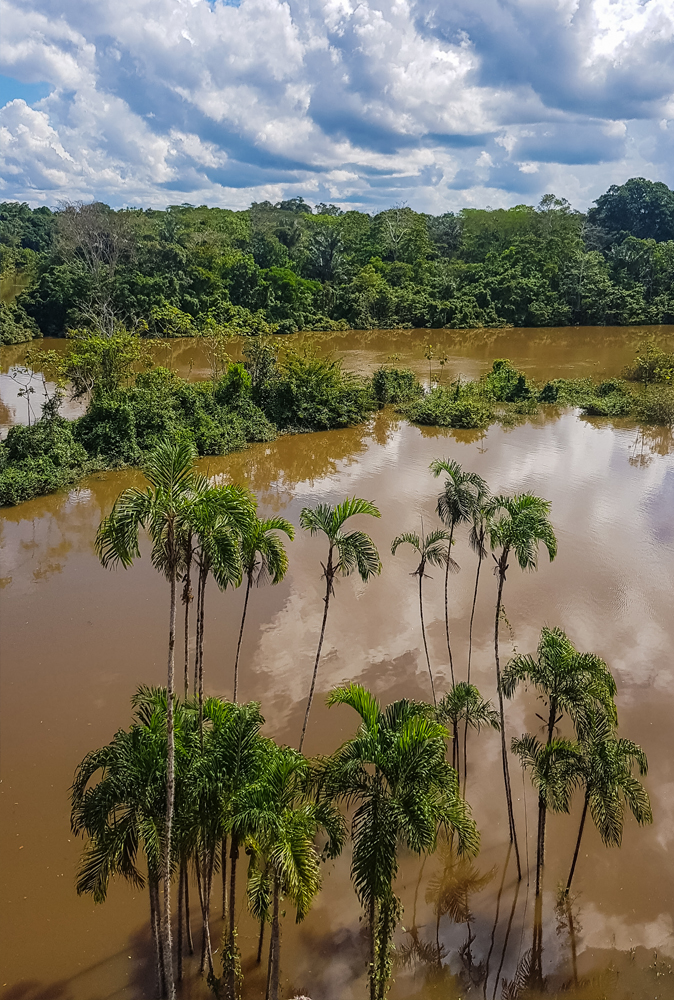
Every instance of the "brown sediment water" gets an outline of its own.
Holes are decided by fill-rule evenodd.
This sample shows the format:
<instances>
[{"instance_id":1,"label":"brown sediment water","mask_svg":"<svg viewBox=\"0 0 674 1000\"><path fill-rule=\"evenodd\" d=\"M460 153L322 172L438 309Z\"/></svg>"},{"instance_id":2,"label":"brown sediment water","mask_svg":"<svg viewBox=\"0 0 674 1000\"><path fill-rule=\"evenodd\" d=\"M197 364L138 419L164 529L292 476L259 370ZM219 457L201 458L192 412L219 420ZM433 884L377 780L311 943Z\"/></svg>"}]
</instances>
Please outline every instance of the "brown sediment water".
<instances>
[{"instance_id":1,"label":"brown sediment water","mask_svg":"<svg viewBox=\"0 0 674 1000\"><path fill-rule=\"evenodd\" d=\"M646 749L655 823L641 830L628 815L621 849L605 849L588 822L574 882L574 929L578 979L592 979L571 997L672 997L674 867L669 854L674 838L674 773L671 730L673 710L674 461L671 434L550 411L508 430L495 425L483 434L415 428L385 410L364 427L289 437L200 463L204 469L255 489L262 510L280 512L297 524L302 506L357 495L376 501L382 520L362 521L380 547L384 571L366 586L353 578L336 583L305 751L330 752L355 729L355 715L347 708L324 708L324 693L344 679L359 680L383 699L430 698L410 553L389 554L393 536L432 523L438 485L427 469L432 458L447 456L482 474L497 493L529 490L550 500L560 553L552 564L542 555L538 572L525 574L511 564L505 590L504 659L511 651L534 652L541 625L562 625L578 648L604 656L617 679L620 732ZM146 895L118 882L100 907L74 893L74 872L82 845L69 832L68 789L75 767L87 751L104 743L130 719L129 698L139 683L164 683L168 590L144 555L129 571L103 571L92 548L96 527L122 488L143 482L139 472L125 471L92 476L75 489L1 511L0 838L1 876L0 989L13 1000L81 999L154 996ZM439 936L447 957L443 976L421 961L396 969L392 998L483 995L480 966L490 960L486 996L501 996L501 979L511 980L531 945L534 916L533 876L516 889L513 857L503 877L508 838L497 734L485 732L469 739L468 797L483 838L477 869L494 877L471 901L471 954L465 948L468 927L441 920ZM436 331L352 332L319 337L321 349L334 349L352 370L370 370L393 354L424 373L423 346L444 341L448 372L473 377L504 355L535 377L617 375L646 331L564 329L557 331ZM321 542L300 532L289 548L290 570L283 584L253 591L241 660L241 697L260 699L270 736L297 745L322 612ZM305 923L295 926L290 909L283 923L283 995L348 1000L366 996L364 946L358 904L350 883L348 851L324 869L324 887ZM568 926L555 912L556 888L568 874L582 804L577 796L570 816L549 816L543 903L543 970L551 993L574 978ZM212 591L207 608L205 663L207 688L215 694L231 695L233 661L243 593ZM401 949L410 944L414 907L419 941L435 941L435 919L426 893L439 861L429 858L419 883L420 862L403 853L397 887L406 908L395 940ZM473 680L485 696L494 697L493 622L495 583L489 560L483 567L474 631ZM460 531L454 554L462 569L451 581L450 613L457 675L464 677L475 558ZM439 691L449 684L440 571L431 570L425 589L429 645ZM524 859L535 860L536 796L512 760L516 820ZM244 998L264 996L264 972L254 966L257 932L240 898ZM507 705L508 737L540 729L535 694L523 691ZM198 375L200 345L184 341L171 343L174 367ZM191 974L181 995L206 997L207 988ZM213 937L219 945L220 922L213 919ZM673 331L658 329L665 344Z\"/></svg>"}]
</instances>

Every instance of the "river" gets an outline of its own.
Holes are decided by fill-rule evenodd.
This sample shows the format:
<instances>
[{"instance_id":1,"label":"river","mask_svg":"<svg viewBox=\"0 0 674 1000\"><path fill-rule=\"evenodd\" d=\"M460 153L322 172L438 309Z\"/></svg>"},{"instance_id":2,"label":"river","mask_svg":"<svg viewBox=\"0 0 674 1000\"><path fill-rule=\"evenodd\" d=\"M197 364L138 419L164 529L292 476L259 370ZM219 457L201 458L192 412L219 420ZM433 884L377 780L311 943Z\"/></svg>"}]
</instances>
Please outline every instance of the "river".
<instances>
[{"instance_id":1,"label":"river","mask_svg":"<svg viewBox=\"0 0 674 1000\"><path fill-rule=\"evenodd\" d=\"M647 752L654 825L641 828L627 815L622 848L606 849L588 822L574 883L576 975L593 981L574 996L674 997L673 868L669 853L674 836L674 772L671 729L674 712L674 518L674 460L671 433L551 411L512 428L492 427L483 434L413 428L386 409L360 428L289 437L201 463L203 470L247 485L257 493L261 510L279 512L298 525L301 507L357 495L377 502L383 517L366 524L383 556L383 574L366 585L350 578L336 583L305 751L330 752L355 729L355 714L347 708L324 708L324 694L343 679L359 680L384 700L430 697L410 552L389 553L393 536L433 525L438 483L427 470L433 457L452 457L484 477L495 492L531 491L550 500L560 551L551 565L543 554L536 574L510 567L505 590L504 659L511 651L534 652L542 625L560 625L578 648L604 657L617 679L620 731ZM69 831L68 790L77 762L130 720L129 699L137 685L164 681L168 592L146 555L127 571L103 571L92 548L96 527L120 490L143 479L137 471L93 475L74 490L1 510L1 827L2 886L0 978L3 1000L97 1000L154 996L145 894L116 883L101 907L75 895L74 874L81 845ZM537 795L512 762L517 826L532 878L517 888L513 858L504 874L508 832L496 733L470 737L467 795L483 839L476 867L492 879L470 899L471 924L439 924L448 966L443 978L421 959L396 970L391 998L483 996L479 965L490 961L485 996L497 996L531 945ZM559 330L349 332L314 338L355 370L368 371L394 354L428 378L425 344L438 345L432 371L444 378L478 375L497 357L507 357L533 377L617 375L647 330L566 328ZM261 700L267 734L297 745L322 612L321 541L300 532L289 548L290 570L282 584L253 591L242 653L241 698ZM366 996L361 912L349 880L349 853L324 868L324 887L303 925L283 920L282 968L285 997L303 994L317 1000L355 1000ZM577 793L570 816L549 816L543 903L543 967L551 994L575 977L567 925L555 912L556 888L568 873L582 803ZM231 695L233 657L243 594L212 591L207 610L205 665L207 686L213 694ZM435 919L426 894L439 863L429 860L420 879L420 861L403 853L397 889L405 906L396 944L410 945L414 908L421 941L435 941ZM462 569L451 581L450 616L458 676L464 676L475 558L462 531L453 552ZM485 696L495 697L492 638L495 579L486 563L477 605L472 678ZM439 691L449 686L440 571L431 570L424 589L429 648ZM264 973L255 967L256 927L245 915L242 898L240 940L245 975L244 1000L264 996ZM535 695L523 690L506 706L508 737L541 730ZM207 374L207 360L194 340L170 343L168 363L197 377ZM21 399L5 397L7 422L22 420ZM20 346L2 350L4 373L23 358ZM190 975L181 995L207 997L206 987ZM674 329L656 331L671 350ZM213 938L219 943L220 921L213 919Z\"/></svg>"}]
</instances>

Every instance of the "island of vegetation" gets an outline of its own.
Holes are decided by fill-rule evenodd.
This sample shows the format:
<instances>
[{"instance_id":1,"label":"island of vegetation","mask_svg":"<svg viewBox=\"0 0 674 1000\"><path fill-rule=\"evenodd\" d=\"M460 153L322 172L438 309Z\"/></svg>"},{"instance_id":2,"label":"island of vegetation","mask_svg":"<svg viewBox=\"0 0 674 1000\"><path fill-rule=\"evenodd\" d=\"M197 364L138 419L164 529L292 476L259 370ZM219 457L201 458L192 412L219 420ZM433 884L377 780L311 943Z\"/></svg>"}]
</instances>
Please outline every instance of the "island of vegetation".
<instances>
[{"instance_id":1,"label":"island of vegetation","mask_svg":"<svg viewBox=\"0 0 674 1000\"><path fill-rule=\"evenodd\" d=\"M189 336L223 326L242 333L403 327L456 328L526 326L654 324L674 322L674 193L664 184L635 177L620 186L612 185L585 214L575 210L563 199L547 194L537 207L521 205L508 209L470 209L433 217L400 205L374 215L323 204L311 206L301 198L253 204L247 211L181 205L162 210L131 208L115 211L103 204L67 204L57 211L15 203L0 204L0 343L16 343L38 336L64 336L67 330L85 327L108 333L121 326L154 337Z\"/></svg>"}]
</instances>

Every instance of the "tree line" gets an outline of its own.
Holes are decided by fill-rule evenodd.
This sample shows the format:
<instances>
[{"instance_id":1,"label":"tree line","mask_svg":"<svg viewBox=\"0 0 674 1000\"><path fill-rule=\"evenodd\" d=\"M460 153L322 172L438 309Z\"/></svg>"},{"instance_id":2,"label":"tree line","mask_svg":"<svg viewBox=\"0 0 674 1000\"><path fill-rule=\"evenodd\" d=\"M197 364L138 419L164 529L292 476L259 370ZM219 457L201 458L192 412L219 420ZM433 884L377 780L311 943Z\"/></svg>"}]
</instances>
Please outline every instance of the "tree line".
<instances>
[{"instance_id":1,"label":"tree line","mask_svg":"<svg viewBox=\"0 0 674 1000\"><path fill-rule=\"evenodd\" d=\"M145 465L147 488L124 490L98 529L95 547L103 566L129 568L140 555L140 531L149 536L152 563L169 585L167 686L137 690L132 725L81 761L72 788L72 830L87 840L77 876L77 890L103 902L114 876L148 888L159 996L174 997L176 977L182 979L184 954L194 951L190 898L196 885L201 923L201 969L217 997L240 996L242 973L237 939L236 908L241 850L250 858L244 884L249 910L260 922L257 962L262 960L265 928L269 925L267 1000L280 998L281 902L286 898L301 921L321 887L321 864L351 844L351 877L365 916L370 1000L384 1000L392 972L394 934L403 909L394 889L401 847L426 858L440 846L446 868L466 863L479 852L479 834L466 798L469 731L499 731L509 836L521 880L522 870L510 782L510 751L529 773L538 797L534 942L526 972L529 986L542 983L542 881L547 813L570 811L574 790L582 790L583 808L566 888L570 891L588 812L606 845L620 845L626 807L641 825L652 821L648 794L637 776L647 772L647 757L639 746L617 735L616 684L605 662L595 654L578 652L561 628L543 628L536 655L516 655L502 668L499 643L507 572L513 560L522 570L536 570L541 545L552 561L558 549L547 501L533 495L493 496L483 479L450 459L432 462L431 472L443 480L436 511L442 525L428 534L405 533L392 540L391 553L410 545L417 561L419 619L428 676L429 702L404 698L384 707L361 684L347 683L330 692L328 706L346 705L357 713L357 732L332 754L307 759L301 751L310 719L325 634L337 579L357 573L365 583L383 570L378 550L368 533L351 525L352 517L380 517L374 503L357 498L302 509L299 527L322 540L323 614L297 751L263 735L260 704L238 702L239 664L249 598L255 583L282 581L288 565L283 535L291 541L295 528L283 518L260 519L254 495L236 485L215 485L194 470L195 453L188 441L164 442L155 449ZM244 585L243 609L234 661L232 701L206 696L203 644L208 580L221 590ZM497 564L493 647L498 710L470 682L473 614L482 565L491 551ZM464 528L476 560L466 680L460 679L452 644L448 592L457 565L451 550ZM443 567L449 690L438 699L425 631L423 584L428 564ZM507 741L505 703L523 683L532 687L547 706L543 742L533 733ZM214 879L221 874L223 934L220 969L216 968L210 933ZM177 619L180 602L184 608L184 677L176 682ZM443 964L437 927L449 907L437 896L436 963ZM557 735L565 717L574 731L571 737ZM189 656L192 621L196 623L195 656ZM175 882L178 888L177 921L172 911Z\"/></svg>"},{"instance_id":2,"label":"tree line","mask_svg":"<svg viewBox=\"0 0 674 1000\"><path fill-rule=\"evenodd\" d=\"M88 328L108 334L122 327L155 337L193 336L213 328L262 333L353 328L543 326L666 323L674 322L674 193L664 183L635 178L602 194L586 214L573 210L567 200L546 194L538 206L519 205L509 209L467 209L434 217L400 205L374 215L329 205L311 206L301 198L253 204L247 211L179 205L164 210L129 208L116 211L101 203L65 205L57 211L9 202L0 204L1 343L16 343L39 335L62 336L70 329Z\"/></svg>"}]
</instances>

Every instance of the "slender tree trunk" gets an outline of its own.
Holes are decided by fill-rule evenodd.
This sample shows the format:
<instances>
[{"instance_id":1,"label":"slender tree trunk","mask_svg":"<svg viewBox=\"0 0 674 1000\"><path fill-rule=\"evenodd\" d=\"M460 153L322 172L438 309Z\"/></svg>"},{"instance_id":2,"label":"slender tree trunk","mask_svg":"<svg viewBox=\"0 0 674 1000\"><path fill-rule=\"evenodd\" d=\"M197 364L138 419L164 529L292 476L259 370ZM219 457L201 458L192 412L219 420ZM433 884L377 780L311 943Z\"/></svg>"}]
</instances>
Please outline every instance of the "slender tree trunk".
<instances>
[{"instance_id":1,"label":"slender tree trunk","mask_svg":"<svg viewBox=\"0 0 674 1000\"><path fill-rule=\"evenodd\" d=\"M201 568L200 577L200 586L201 594L199 614L200 618L198 660L198 684L199 706L199 726L201 746L203 751L203 722L204 688L203 649L204 639L204 623L205 593L208 576L208 567L206 566Z\"/></svg>"},{"instance_id":2,"label":"slender tree trunk","mask_svg":"<svg viewBox=\"0 0 674 1000\"><path fill-rule=\"evenodd\" d=\"M581 841L583 834L589 801L589 793L586 791L580 825L576 842L572 863L567 882L566 889L567 895L570 890L571 885L575 870L580 848Z\"/></svg>"},{"instance_id":3,"label":"slender tree trunk","mask_svg":"<svg viewBox=\"0 0 674 1000\"><path fill-rule=\"evenodd\" d=\"M332 556L332 545L329 552L327 567L325 572L326 582L326 592L324 600L324 610L321 629L308 700L298 749L302 752L310 712L312 705L318 669L328 614L330 597L332 588L333 575Z\"/></svg>"},{"instance_id":4,"label":"slender tree trunk","mask_svg":"<svg viewBox=\"0 0 674 1000\"><path fill-rule=\"evenodd\" d=\"M177 943L177 981L181 983L183 976L183 936L184 922L184 864L181 859L179 871L178 920Z\"/></svg>"},{"instance_id":5,"label":"slender tree trunk","mask_svg":"<svg viewBox=\"0 0 674 1000\"><path fill-rule=\"evenodd\" d=\"M468 722L467 718L464 725L463 744L463 789L462 794L465 799L466 795L467 775L467 742Z\"/></svg>"},{"instance_id":6,"label":"slender tree trunk","mask_svg":"<svg viewBox=\"0 0 674 1000\"><path fill-rule=\"evenodd\" d=\"M536 895L535 902L534 925L532 951L532 973L533 985L540 987L543 979L542 972L542 896Z\"/></svg>"},{"instance_id":7,"label":"slender tree trunk","mask_svg":"<svg viewBox=\"0 0 674 1000\"><path fill-rule=\"evenodd\" d=\"M261 964L261 960L263 944L264 936L265 923L266 923L264 916L260 920L260 929L258 941L258 945L256 962L257 966Z\"/></svg>"},{"instance_id":8,"label":"slender tree trunk","mask_svg":"<svg viewBox=\"0 0 674 1000\"><path fill-rule=\"evenodd\" d=\"M270 934L270 941L268 957L268 962L266 988L265 1000L270 1000L272 967L273 962L274 942L273 934Z\"/></svg>"},{"instance_id":9,"label":"slender tree trunk","mask_svg":"<svg viewBox=\"0 0 674 1000\"><path fill-rule=\"evenodd\" d=\"M369 904L369 978L370 1000L376 1000L375 942L376 938L376 902L373 894Z\"/></svg>"},{"instance_id":10,"label":"slender tree trunk","mask_svg":"<svg viewBox=\"0 0 674 1000\"><path fill-rule=\"evenodd\" d=\"M151 928L155 952L156 972L158 997L166 997L166 987L164 967L164 959L161 938L159 892L157 879L149 874L148 881L149 896L150 902Z\"/></svg>"},{"instance_id":11,"label":"slender tree trunk","mask_svg":"<svg viewBox=\"0 0 674 1000\"><path fill-rule=\"evenodd\" d=\"M232 832L230 854L230 878L229 911L228 945L229 955L228 964L226 970L226 995L229 1000L234 1000L236 988L236 885L237 863L239 855L238 837Z\"/></svg>"},{"instance_id":12,"label":"slender tree trunk","mask_svg":"<svg viewBox=\"0 0 674 1000\"><path fill-rule=\"evenodd\" d=\"M234 671L233 698L233 702L237 703L238 683L238 670L240 653L249 597L252 584L252 571L247 574L247 584L243 610L236 652Z\"/></svg>"},{"instance_id":13,"label":"slender tree trunk","mask_svg":"<svg viewBox=\"0 0 674 1000\"><path fill-rule=\"evenodd\" d=\"M196 621L195 650L194 668L193 689L193 697L197 698L198 687L199 665L200 632L201 624L201 588L200 584L201 576L201 570L197 577L197 591L195 615Z\"/></svg>"},{"instance_id":14,"label":"slender tree trunk","mask_svg":"<svg viewBox=\"0 0 674 1000\"><path fill-rule=\"evenodd\" d=\"M448 584L451 556L451 548L453 540L454 523L452 523L448 545L448 555L446 567L444 586L444 595L446 636L450 667L452 689L455 685L455 680L453 666L453 660L450 639L448 604Z\"/></svg>"},{"instance_id":15,"label":"slender tree trunk","mask_svg":"<svg viewBox=\"0 0 674 1000\"><path fill-rule=\"evenodd\" d=\"M521 866L514 817L506 741L503 696L501 686L501 680L499 650L499 629L503 587L507 568L507 549L502 554L498 564L499 577L496 607L494 640L497 687L500 717L501 735L502 764L510 833L510 839L514 846L518 876L521 880Z\"/></svg>"},{"instance_id":16,"label":"slender tree trunk","mask_svg":"<svg viewBox=\"0 0 674 1000\"><path fill-rule=\"evenodd\" d=\"M420 615L422 634L429 675L434 705L437 705L433 678L429 654L426 637L423 610L422 587L423 575L423 571L419 571L419 597Z\"/></svg>"},{"instance_id":17,"label":"slender tree trunk","mask_svg":"<svg viewBox=\"0 0 674 1000\"><path fill-rule=\"evenodd\" d=\"M270 995L269 1000L279 1000L280 962L280 930L279 907L280 888L278 875L275 874L274 879L273 902L273 913L271 934L272 944L270 986Z\"/></svg>"},{"instance_id":18,"label":"slender tree trunk","mask_svg":"<svg viewBox=\"0 0 674 1000\"><path fill-rule=\"evenodd\" d=\"M228 901L227 886L227 835L225 834L222 839L221 848L221 864L222 886L222 917L223 923L227 918L227 905Z\"/></svg>"},{"instance_id":19,"label":"slender tree trunk","mask_svg":"<svg viewBox=\"0 0 674 1000\"><path fill-rule=\"evenodd\" d=\"M469 644L467 670L467 682L470 684L472 648L472 640L473 626L479 582L480 572L482 561L481 552L484 541L484 532L481 532L479 537L480 545L480 552L478 555L478 561L472 605L469 628Z\"/></svg>"},{"instance_id":20,"label":"slender tree trunk","mask_svg":"<svg viewBox=\"0 0 674 1000\"><path fill-rule=\"evenodd\" d=\"M439 901L438 901L436 913L436 921L435 932L436 940L437 962L438 968L441 968L442 964L441 955L441 949L439 935L439 931L441 916L441 910Z\"/></svg>"},{"instance_id":21,"label":"slender tree trunk","mask_svg":"<svg viewBox=\"0 0 674 1000\"><path fill-rule=\"evenodd\" d=\"M202 915L202 937L200 970L201 976L205 973L207 963L211 974L213 971L212 948L210 936L210 889L208 876L210 861L207 856L202 864L197 851L195 859L200 906Z\"/></svg>"},{"instance_id":22,"label":"slender tree trunk","mask_svg":"<svg viewBox=\"0 0 674 1000\"><path fill-rule=\"evenodd\" d=\"M193 955L194 951L191 926L189 895L189 868L186 861L185 866L184 893L185 903L185 917L186 937L189 955Z\"/></svg>"},{"instance_id":23,"label":"slender tree trunk","mask_svg":"<svg viewBox=\"0 0 674 1000\"><path fill-rule=\"evenodd\" d=\"M458 776L460 769L459 749L458 730L458 720L454 720L452 726L452 767L456 770Z\"/></svg>"},{"instance_id":24,"label":"slender tree trunk","mask_svg":"<svg viewBox=\"0 0 674 1000\"><path fill-rule=\"evenodd\" d=\"M509 938L516 909L521 882L519 880L516 884L513 900L502 949L501 957L494 984L492 1000L495 1000L496 996L497 988L499 984L501 973L505 960Z\"/></svg>"},{"instance_id":25,"label":"slender tree trunk","mask_svg":"<svg viewBox=\"0 0 674 1000\"><path fill-rule=\"evenodd\" d=\"M166 982L166 990L169 1000L173 1000L175 992L173 969L171 930L171 873L172 827L175 791L175 744L174 721L174 681L176 626L176 569L174 565L170 578L170 612L167 693L167 777L165 825L162 865L163 887L162 941Z\"/></svg>"},{"instance_id":26,"label":"slender tree trunk","mask_svg":"<svg viewBox=\"0 0 674 1000\"><path fill-rule=\"evenodd\" d=\"M575 928L571 901L568 897L566 901L569 929L569 935L572 960L572 968L574 985L578 985L577 950L577 946Z\"/></svg>"},{"instance_id":27,"label":"slender tree trunk","mask_svg":"<svg viewBox=\"0 0 674 1000\"><path fill-rule=\"evenodd\" d=\"M191 537L190 533L188 543L186 574L183 595L183 600L185 607L184 638L184 694L185 700L187 700L189 691L189 675L190 671L189 652L189 645L190 631L189 627L190 617L190 607L192 599L191 584L191 564L192 560Z\"/></svg>"},{"instance_id":28,"label":"slender tree trunk","mask_svg":"<svg viewBox=\"0 0 674 1000\"><path fill-rule=\"evenodd\" d=\"M539 794L538 811L537 850L536 881L536 886L535 893L537 897L540 893L541 887L541 879L544 860L545 834L547 807L546 798Z\"/></svg>"}]
</instances>

